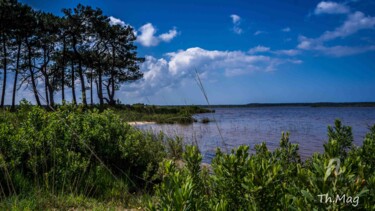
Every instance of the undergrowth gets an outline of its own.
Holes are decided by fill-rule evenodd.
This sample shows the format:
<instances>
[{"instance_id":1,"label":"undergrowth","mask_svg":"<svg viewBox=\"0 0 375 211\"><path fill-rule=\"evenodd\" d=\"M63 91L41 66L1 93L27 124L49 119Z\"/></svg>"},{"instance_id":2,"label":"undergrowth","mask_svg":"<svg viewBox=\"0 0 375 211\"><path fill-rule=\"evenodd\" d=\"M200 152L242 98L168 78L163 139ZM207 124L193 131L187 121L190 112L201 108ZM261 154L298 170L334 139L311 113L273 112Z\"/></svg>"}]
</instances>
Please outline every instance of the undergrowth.
<instances>
[{"instance_id":1,"label":"undergrowth","mask_svg":"<svg viewBox=\"0 0 375 211\"><path fill-rule=\"evenodd\" d=\"M157 185L154 199L149 201L148 209L153 210L375 210L375 125L371 127L361 147L356 147L352 144L353 138L350 127L342 125L337 119L334 127L328 127L328 141L324 146L325 151L321 154L316 153L304 162L299 158L298 145L289 143L289 133L283 133L279 148L271 152L264 143L255 146L256 153L249 154L249 146L241 146L226 154L218 148L210 168L201 167L202 156L196 146L187 146L183 158L186 164L181 168L174 161L166 160L161 163L159 173L163 179L161 184Z\"/></svg>"},{"instance_id":2,"label":"undergrowth","mask_svg":"<svg viewBox=\"0 0 375 211\"><path fill-rule=\"evenodd\" d=\"M316 153L305 161L300 160L298 145L290 143L288 133L283 133L279 148L270 152L265 143L254 145L255 153L249 153L249 146L241 146L226 154L218 149L210 165L202 165L202 156L196 146L185 146L180 138L168 138L162 133L156 135L138 130L130 126L114 111L108 109L102 112L96 109L86 109L70 105L63 105L53 112L23 102L17 112L1 111L0 116L0 210L97 209L112 209L137 208L153 210L324 210L375 210L375 126L371 127L361 147L354 146L351 128L343 125L337 120L334 126L328 127L328 139L324 146L324 153ZM326 201L326 196L336 200L339 195L339 201Z\"/></svg>"}]
</instances>

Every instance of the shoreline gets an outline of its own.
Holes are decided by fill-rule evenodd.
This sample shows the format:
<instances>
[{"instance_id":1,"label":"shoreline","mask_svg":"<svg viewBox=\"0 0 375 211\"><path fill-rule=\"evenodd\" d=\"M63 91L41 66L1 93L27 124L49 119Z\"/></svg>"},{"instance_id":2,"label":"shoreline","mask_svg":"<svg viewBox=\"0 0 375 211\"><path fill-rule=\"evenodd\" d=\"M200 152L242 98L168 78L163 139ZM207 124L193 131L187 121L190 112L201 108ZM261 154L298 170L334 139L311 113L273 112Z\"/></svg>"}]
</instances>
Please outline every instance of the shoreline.
<instances>
[{"instance_id":1,"label":"shoreline","mask_svg":"<svg viewBox=\"0 0 375 211\"><path fill-rule=\"evenodd\" d=\"M139 125L153 124L156 124L156 122L148 121L130 121L132 122L128 122L126 123L132 126Z\"/></svg>"}]
</instances>

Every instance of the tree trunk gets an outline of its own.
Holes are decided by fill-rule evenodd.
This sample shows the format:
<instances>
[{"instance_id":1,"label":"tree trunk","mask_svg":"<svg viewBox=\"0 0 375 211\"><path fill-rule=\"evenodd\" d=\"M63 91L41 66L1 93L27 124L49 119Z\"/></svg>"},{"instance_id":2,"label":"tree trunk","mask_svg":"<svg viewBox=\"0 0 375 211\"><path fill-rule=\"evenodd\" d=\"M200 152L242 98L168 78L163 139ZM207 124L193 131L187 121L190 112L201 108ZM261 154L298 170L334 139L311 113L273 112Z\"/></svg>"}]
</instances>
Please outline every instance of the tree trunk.
<instances>
[{"instance_id":1,"label":"tree trunk","mask_svg":"<svg viewBox=\"0 0 375 211\"><path fill-rule=\"evenodd\" d=\"M33 70L33 68L31 60L31 47L28 42L26 38L26 42L28 49L28 63L30 75L32 83L33 92L35 96L36 101L38 106L41 106L40 100L38 95L37 86L36 88L35 78Z\"/></svg>"},{"instance_id":2,"label":"tree trunk","mask_svg":"<svg viewBox=\"0 0 375 211\"><path fill-rule=\"evenodd\" d=\"M85 82L82 69L82 63L80 59L79 62L79 67L78 71L81 83L82 100L83 105L86 106L87 106L86 93Z\"/></svg>"},{"instance_id":3,"label":"tree trunk","mask_svg":"<svg viewBox=\"0 0 375 211\"><path fill-rule=\"evenodd\" d=\"M41 106L41 104L38 93L35 81L34 72L33 73L32 68L30 65L29 69L31 77L32 83L33 92L35 96L36 100L38 106Z\"/></svg>"},{"instance_id":4,"label":"tree trunk","mask_svg":"<svg viewBox=\"0 0 375 211\"><path fill-rule=\"evenodd\" d=\"M15 110L15 106L16 90L18 89L16 89L18 77L19 71L20 54L21 52L21 42L19 42L18 45L17 55L16 62L16 66L14 79L13 88L12 99L12 103L11 110Z\"/></svg>"},{"instance_id":5,"label":"tree trunk","mask_svg":"<svg viewBox=\"0 0 375 211\"><path fill-rule=\"evenodd\" d=\"M98 74L98 80L99 78L98 87L98 95L100 103L100 106L103 106L104 104L103 94L102 85L102 73L101 69L99 69Z\"/></svg>"},{"instance_id":6,"label":"tree trunk","mask_svg":"<svg viewBox=\"0 0 375 211\"><path fill-rule=\"evenodd\" d=\"M77 105L76 95L75 90L75 73L74 64L72 60L71 65L71 78L72 88L72 92L73 104L76 105Z\"/></svg>"},{"instance_id":7,"label":"tree trunk","mask_svg":"<svg viewBox=\"0 0 375 211\"><path fill-rule=\"evenodd\" d=\"M48 58L46 47L47 46L43 46L43 65L41 67L41 71L44 77L45 81L45 92L46 106L50 106L49 92L48 88L49 84L49 77L47 67L49 59L48 61L47 57Z\"/></svg>"},{"instance_id":8,"label":"tree trunk","mask_svg":"<svg viewBox=\"0 0 375 211\"><path fill-rule=\"evenodd\" d=\"M50 104L49 99L48 86L47 88L48 84L48 77L46 73L43 73L45 80L45 92L46 106L49 106ZM46 71L45 69L44 71Z\"/></svg>"},{"instance_id":9,"label":"tree trunk","mask_svg":"<svg viewBox=\"0 0 375 211\"><path fill-rule=\"evenodd\" d=\"M98 98L100 99L99 90L98 92L99 88L98 82L95 78L95 81L97 93Z\"/></svg>"},{"instance_id":10,"label":"tree trunk","mask_svg":"<svg viewBox=\"0 0 375 211\"><path fill-rule=\"evenodd\" d=\"M54 102L53 91L54 93L53 87L50 82L49 79L49 75L48 75L46 67L42 67L44 68L43 76L44 74L45 80L45 88L46 96L47 106L54 107Z\"/></svg>"},{"instance_id":11,"label":"tree trunk","mask_svg":"<svg viewBox=\"0 0 375 211\"><path fill-rule=\"evenodd\" d=\"M49 93L49 98L50 106L53 107L54 107L54 94L53 96L54 91L52 86L51 83L48 83L48 87L47 85Z\"/></svg>"},{"instance_id":12,"label":"tree trunk","mask_svg":"<svg viewBox=\"0 0 375 211\"><path fill-rule=\"evenodd\" d=\"M105 84L107 91L108 95L108 99L106 99L107 103L110 105L114 105L114 103L111 97L111 93L110 89L111 85L110 82L111 84L111 78L106 86Z\"/></svg>"},{"instance_id":13,"label":"tree trunk","mask_svg":"<svg viewBox=\"0 0 375 211\"><path fill-rule=\"evenodd\" d=\"M3 39L3 52L4 56L3 61L3 83L2 92L1 103L0 107L4 107L5 93L6 89L7 75L7 56L6 39L4 34Z\"/></svg>"},{"instance_id":14,"label":"tree trunk","mask_svg":"<svg viewBox=\"0 0 375 211\"><path fill-rule=\"evenodd\" d=\"M65 100L65 88L64 90L65 82L65 66L63 66L61 80L62 97L62 102L66 101Z\"/></svg>"},{"instance_id":15,"label":"tree trunk","mask_svg":"<svg viewBox=\"0 0 375 211\"><path fill-rule=\"evenodd\" d=\"M115 80L114 82L115 74L115 62L116 60L115 47L116 46L112 45L112 63L111 78L110 76L107 92L108 90L109 104L111 105L115 105L114 95L115 89ZM110 91L109 85L111 85L111 89Z\"/></svg>"},{"instance_id":16,"label":"tree trunk","mask_svg":"<svg viewBox=\"0 0 375 211\"><path fill-rule=\"evenodd\" d=\"M77 54L78 60L78 73L81 83L82 101L83 105L86 106L87 106L86 93L85 86L85 82L83 74L82 65L82 59L76 48L76 40L77 39L73 38L73 49L76 56Z\"/></svg>"},{"instance_id":17,"label":"tree trunk","mask_svg":"<svg viewBox=\"0 0 375 211\"><path fill-rule=\"evenodd\" d=\"M91 73L90 78L91 76L90 83L90 96L91 106L93 106L93 69L91 69Z\"/></svg>"},{"instance_id":18,"label":"tree trunk","mask_svg":"<svg viewBox=\"0 0 375 211\"><path fill-rule=\"evenodd\" d=\"M62 102L66 101L65 100L65 88L64 90L65 82L65 60L66 54L65 56L66 52L66 41L64 36L63 43L63 50L62 61L61 78L61 84L62 98Z\"/></svg>"},{"instance_id":19,"label":"tree trunk","mask_svg":"<svg viewBox=\"0 0 375 211\"><path fill-rule=\"evenodd\" d=\"M109 104L111 105L115 105L116 103L114 99L115 87L114 76L112 73L110 80L109 78L109 83L107 87L107 89L109 100Z\"/></svg>"}]
</instances>

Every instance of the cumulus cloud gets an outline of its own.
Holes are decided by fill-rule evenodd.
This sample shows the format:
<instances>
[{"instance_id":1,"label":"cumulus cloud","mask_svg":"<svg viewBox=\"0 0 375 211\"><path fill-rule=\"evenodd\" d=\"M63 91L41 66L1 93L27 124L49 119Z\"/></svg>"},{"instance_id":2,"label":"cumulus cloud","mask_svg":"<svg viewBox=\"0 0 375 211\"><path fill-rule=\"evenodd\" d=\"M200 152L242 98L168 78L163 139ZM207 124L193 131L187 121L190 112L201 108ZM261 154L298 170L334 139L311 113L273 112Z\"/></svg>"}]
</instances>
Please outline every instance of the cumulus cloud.
<instances>
[{"instance_id":1,"label":"cumulus cloud","mask_svg":"<svg viewBox=\"0 0 375 211\"><path fill-rule=\"evenodd\" d=\"M328 56L339 57L348 56L363 53L370 51L374 51L375 50L375 46L374 45L368 46L344 46L340 45L334 46L326 46L322 43L318 43L314 41L316 40L305 38L306 37L301 37L302 40L298 46L298 48L305 50L308 50L320 52L320 53Z\"/></svg>"},{"instance_id":2,"label":"cumulus cloud","mask_svg":"<svg viewBox=\"0 0 375 211\"><path fill-rule=\"evenodd\" d=\"M295 56L301 53L300 50L294 49L290 49L286 50L280 50L274 51L275 54L284 55L291 56Z\"/></svg>"},{"instance_id":3,"label":"cumulus cloud","mask_svg":"<svg viewBox=\"0 0 375 211\"><path fill-rule=\"evenodd\" d=\"M150 23L147 23L139 28L139 34L137 37L137 42L146 47L156 46L161 42L169 42L174 38L176 37L178 33L176 29L174 28L170 30L166 33L164 33L158 36L155 35L157 31L155 27Z\"/></svg>"},{"instance_id":4,"label":"cumulus cloud","mask_svg":"<svg viewBox=\"0 0 375 211\"><path fill-rule=\"evenodd\" d=\"M112 16L109 17L109 22L111 25L115 25L126 26L125 22L120 19L116 18Z\"/></svg>"},{"instance_id":5,"label":"cumulus cloud","mask_svg":"<svg viewBox=\"0 0 375 211\"><path fill-rule=\"evenodd\" d=\"M175 28L170 30L169 31L168 33L164 33L160 35L159 36L159 37L162 41L167 42L171 41L173 38L177 36L177 31Z\"/></svg>"},{"instance_id":6,"label":"cumulus cloud","mask_svg":"<svg viewBox=\"0 0 375 211\"><path fill-rule=\"evenodd\" d=\"M243 31L241 27L240 26L241 21L241 17L235 14L231 14L233 15L230 15L230 17L232 20L233 25L232 29L234 33L238 34L242 34Z\"/></svg>"},{"instance_id":7,"label":"cumulus cloud","mask_svg":"<svg viewBox=\"0 0 375 211\"><path fill-rule=\"evenodd\" d=\"M245 70L246 73L250 73L254 71L264 70L272 59L272 58L266 56L256 55L249 55L244 52L240 51L219 51L215 50L211 51L196 47L197 48L190 48L186 50L170 53L167 55L170 56L169 67L170 73L173 75L185 74L186 72L191 71L194 67L198 66L207 71L223 71L227 76L231 76L232 70L240 69Z\"/></svg>"},{"instance_id":8,"label":"cumulus cloud","mask_svg":"<svg viewBox=\"0 0 375 211\"><path fill-rule=\"evenodd\" d=\"M323 1L319 3L315 9L314 13L318 15L323 14L346 14L350 12L350 9L346 6L345 5L334 2L328 1Z\"/></svg>"},{"instance_id":9,"label":"cumulus cloud","mask_svg":"<svg viewBox=\"0 0 375 211\"><path fill-rule=\"evenodd\" d=\"M339 38L343 38L353 34L359 31L359 30L368 29L374 29L375 25L375 17L367 16L366 17L364 13L358 11L354 13L349 15L347 19L342 26L341 26L337 28L333 31L328 31L323 34L319 39L323 41L334 40L332 39Z\"/></svg>"},{"instance_id":10,"label":"cumulus cloud","mask_svg":"<svg viewBox=\"0 0 375 211\"><path fill-rule=\"evenodd\" d=\"M266 52L270 51L270 48L268 47L257 45L259 46L254 47L250 49L249 50L248 52L249 54L253 54L261 52Z\"/></svg>"},{"instance_id":11,"label":"cumulus cloud","mask_svg":"<svg viewBox=\"0 0 375 211\"><path fill-rule=\"evenodd\" d=\"M370 16L366 16L363 12L357 11L350 14L350 9L343 5L333 2L320 2L317 7L315 13L320 14L326 13L327 14L336 14L340 13L343 14L347 14L347 17L343 24L333 30L329 31L325 31L322 35L316 38L310 38L303 36L299 36L299 42L297 48L303 50L308 50L317 51L323 54L337 57L353 55L375 50L373 46L344 46L340 45L332 46L326 46L326 42L344 38L353 35L362 30L371 30L375 29L375 17Z\"/></svg>"},{"instance_id":12,"label":"cumulus cloud","mask_svg":"<svg viewBox=\"0 0 375 211\"><path fill-rule=\"evenodd\" d=\"M271 48L259 45L258 46L251 48L248 52L249 54L253 54L266 53L266 52L271 53L275 55L295 56L301 53L301 50L295 49L287 49L275 50L271 50Z\"/></svg>"},{"instance_id":13,"label":"cumulus cloud","mask_svg":"<svg viewBox=\"0 0 375 211\"><path fill-rule=\"evenodd\" d=\"M344 46L340 45L332 46L325 46L323 42L320 41L315 39L310 39L302 36L299 38L300 42L297 47L302 50L307 50L320 52L320 53L328 56L339 57L348 56L363 53L370 51L374 51L375 50L375 46L374 45L366 46Z\"/></svg>"},{"instance_id":14,"label":"cumulus cloud","mask_svg":"<svg viewBox=\"0 0 375 211\"><path fill-rule=\"evenodd\" d=\"M156 30L151 23L148 23L139 28L140 35L138 35L137 40L140 44L147 47L159 45L159 40L154 36L156 32Z\"/></svg>"},{"instance_id":15,"label":"cumulus cloud","mask_svg":"<svg viewBox=\"0 0 375 211\"><path fill-rule=\"evenodd\" d=\"M288 63L293 64L298 64L302 61L287 59L282 59L275 57L260 55L253 55L248 52L238 51L230 51L208 50L197 47L185 49L174 52L167 53L164 58L157 59L151 56L146 56L146 60L141 66L141 70L145 73L142 80L129 84L121 88L124 93L131 93L135 96L151 96L163 89L168 89L178 87L185 81L194 79L195 70L197 67L201 71L200 75L207 77L213 80L219 80L220 77L233 77L246 75L255 72L260 72L275 71L282 64ZM268 47L258 46L258 51L266 51Z\"/></svg>"},{"instance_id":16,"label":"cumulus cloud","mask_svg":"<svg viewBox=\"0 0 375 211\"><path fill-rule=\"evenodd\" d=\"M285 32L290 32L291 30L291 28L289 27L285 27L287 28L283 28L282 31Z\"/></svg>"}]
</instances>

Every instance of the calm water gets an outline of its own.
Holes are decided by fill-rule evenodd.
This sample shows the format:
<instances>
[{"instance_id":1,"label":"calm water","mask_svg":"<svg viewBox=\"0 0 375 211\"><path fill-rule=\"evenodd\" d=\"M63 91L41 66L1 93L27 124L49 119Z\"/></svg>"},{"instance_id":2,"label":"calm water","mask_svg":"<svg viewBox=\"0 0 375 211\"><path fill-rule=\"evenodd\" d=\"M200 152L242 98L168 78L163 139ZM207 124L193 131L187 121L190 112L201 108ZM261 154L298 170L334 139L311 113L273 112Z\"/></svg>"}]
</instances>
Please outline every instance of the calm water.
<instances>
[{"instance_id":1,"label":"calm water","mask_svg":"<svg viewBox=\"0 0 375 211\"><path fill-rule=\"evenodd\" d=\"M368 127L375 124L375 108L323 108L301 107L278 107L266 108L262 108L216 108L216 113L202 114L195 115L195 118L199 120L206 117L210 119L215 119L216 122L211 122L207 124L197 123L189 125L181 125L177 124L171 125L164 124L160 125L156 124L139 126L143 130L151 130L156 133L162 131L170 136L179 136L184 137L184 141L197 143L204 157L204 162L210 162L215 152L216 147L220 147L224 149L230 149L243 144L249 145L253 149L254 145L262 142L266 142L268 147L272 150L278 146L282 131L289 131L291 142L299 144L301 157L306 157L315 152L323 152L323 144L327 139L327 125L334 125L334 120L338 118L342 121L344 125L348 125L352 127L354 138L354 143L361 146L364 136L368 131Z\"/></svg>"}]
</instances>

